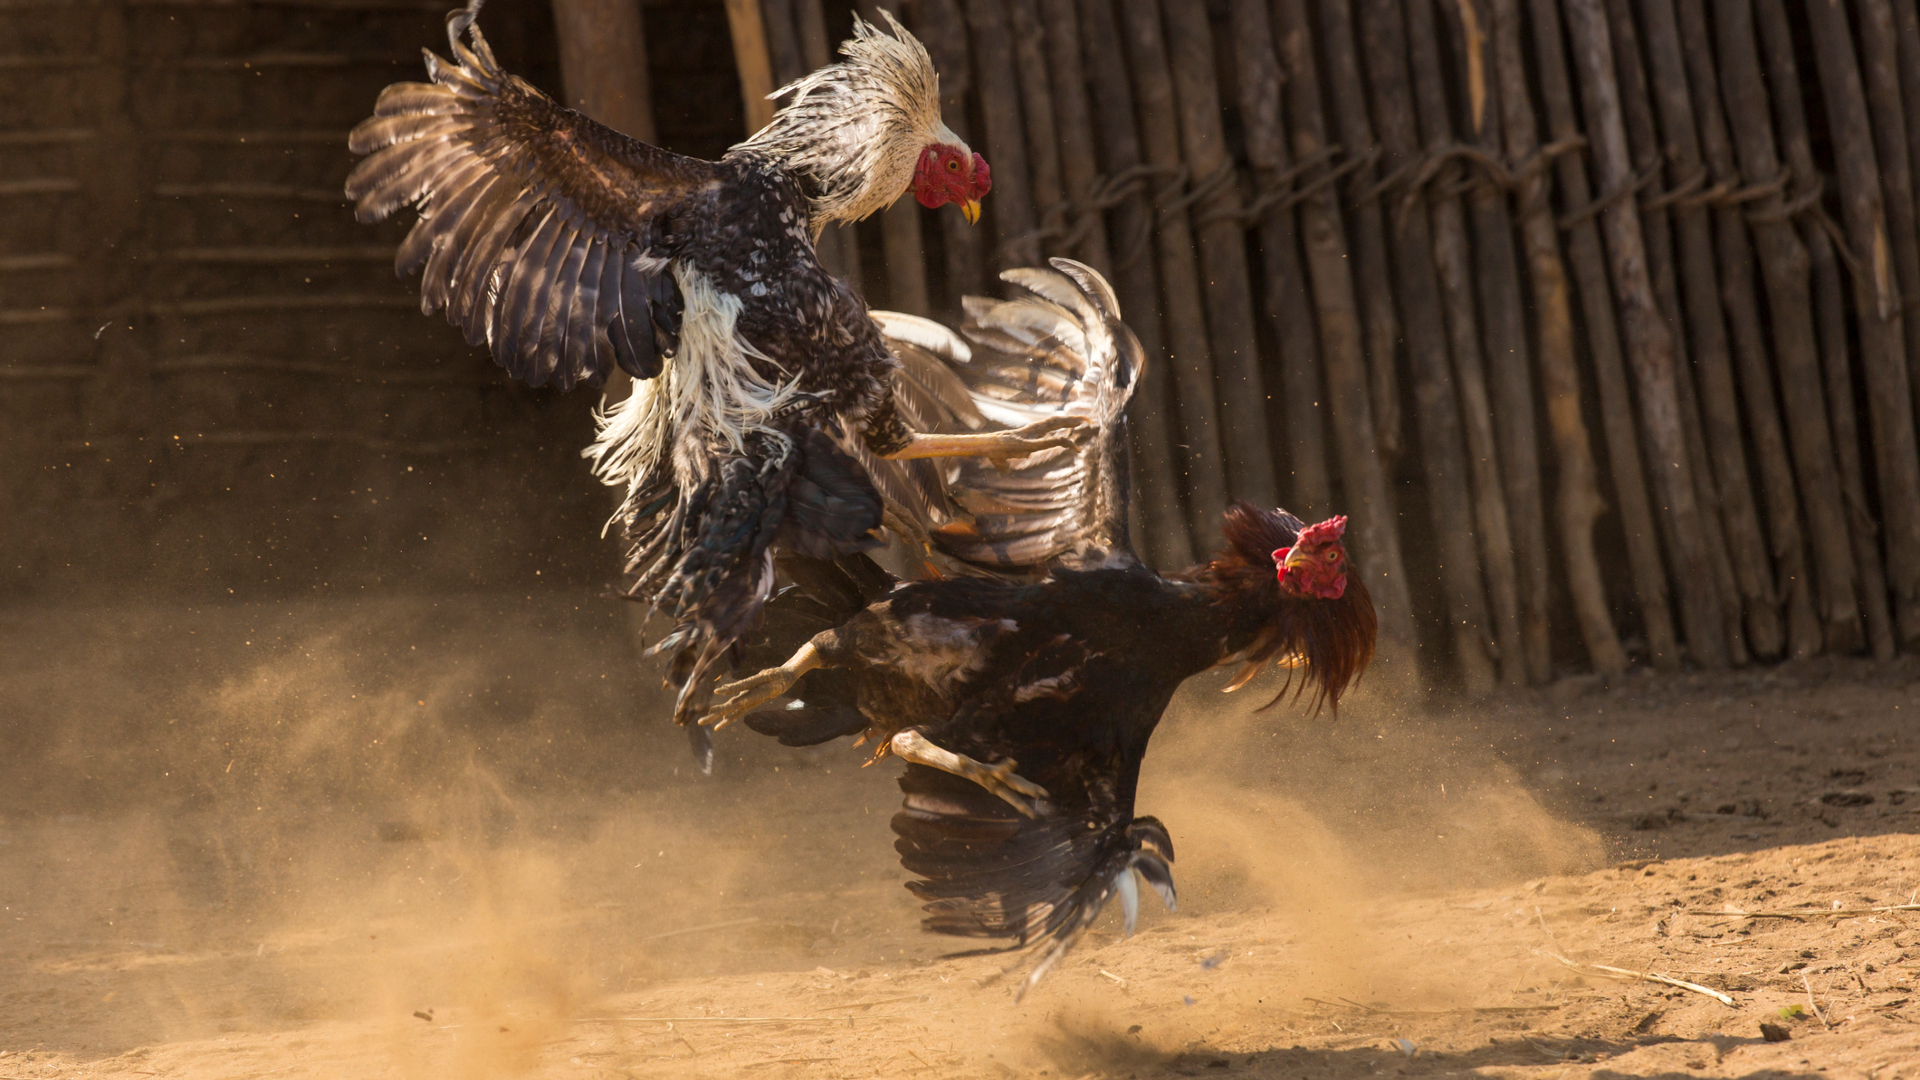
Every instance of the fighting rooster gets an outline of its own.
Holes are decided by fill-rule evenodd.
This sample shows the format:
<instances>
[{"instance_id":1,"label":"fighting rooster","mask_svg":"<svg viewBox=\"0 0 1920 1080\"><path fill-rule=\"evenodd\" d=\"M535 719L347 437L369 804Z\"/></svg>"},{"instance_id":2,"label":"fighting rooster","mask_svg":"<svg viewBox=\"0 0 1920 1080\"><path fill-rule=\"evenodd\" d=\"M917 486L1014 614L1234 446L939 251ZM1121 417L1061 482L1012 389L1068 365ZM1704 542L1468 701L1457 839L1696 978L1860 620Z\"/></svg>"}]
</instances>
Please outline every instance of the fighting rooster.
<instances>
[{"instance_id":1,"label":"fighting rooster","mask_svg":"<svg viewBox=\"0 0 1920 1080\"><path fill-rule=\"evenodd\" d=\"M1289 514L1236 503L1224 513L1225 548L1206 563L1164 578L1137 561L1126 543L1124 407L1145 360L1104 282L1088 268L1056 258L1057 273L1025 269L1002 275L1036 294L1009 302L970 301L964 339L927 322L882 317L902 351L932 350L949 359L983 412L1013 423L1047 411L1083 416L1096 433L1076 451L1050 450L1010 474L963 463L956 487L974 515L931 533L960 570L995 571L894 584L864 557L791 561L794 585L769 606L769 641L751 651L774 658L804 640L784 663L719 689L708 724L744 717L749 727L797 746L858 734L909 763L900 781L906 806L891 822L913 892L927 901L926 929L941 933L1049 944L1021 992L1057 961L1117 892L1131 933L1137 905L1136 871L1172 906L1171 840L1157 819L1134 816L1135 787L1149 738L1180 683L1209 667L1242 665L1228 689L1240 689L1271 660L1301 679L1294 692L1332 706L1372 658L1376 612L1359 577L1349 573L1341 516L1308 527ZM784 694L786 709L754 712Z\"/></svg>"},{"instance_id":2,"label":"fighting rooster","mask_svg":"<svg viewBox=\"0 0 1920 1080\"><path fill-rule=\"evenodd\" d=\"M972 222L991 183L988 166L940 120L938 78L922 45L888 15L887 31L858 20L840 61L780 90L792 98L769 125L713 162L672 154L599 125L502 70L475 22L481 0L448 16L451 61L426 52L430 83L395 83L350 136L350 149L365 156L345 185L361 221L377 221L408 205L420 216L395 258L400 276L421 272L422 311L440 310L512 375L536 386L599 386L616 365L638 380L634 393L605 416L589 453L602 480L627 492L619 517L631 540L632 594L680 621L669 641L683 686L706 687L708 670L757 619L773 584L773 546L829 557L875 546L884 504L869 475L875 461L910 474L906 459L980 455L1004 462L1038 449L1072 444L1059 423L982 435L913 431L894 400L896 362L861 299L819 266L813 244L826 224L860 221L911 189L926 207L957 203ZM683 724L703 703L696 695L675 706Z\"/></svg>"}]
</instances>

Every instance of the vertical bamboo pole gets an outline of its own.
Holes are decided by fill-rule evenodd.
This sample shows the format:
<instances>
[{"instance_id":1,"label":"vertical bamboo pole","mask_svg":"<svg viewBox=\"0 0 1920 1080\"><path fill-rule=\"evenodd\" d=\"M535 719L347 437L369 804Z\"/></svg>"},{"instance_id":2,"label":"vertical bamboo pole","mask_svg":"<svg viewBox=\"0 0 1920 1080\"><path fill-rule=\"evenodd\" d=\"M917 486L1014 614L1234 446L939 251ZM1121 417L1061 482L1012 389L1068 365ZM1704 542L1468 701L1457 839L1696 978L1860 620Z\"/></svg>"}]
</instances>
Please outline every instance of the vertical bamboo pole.
<instances>
[{"instance_id":1,"label":"vertical bamboo pole","mask_svg":"<svg viewBox=\"0 0 1920 1080\"><path fill-rule=\"evenodd\" d=\"M1265 312L1278 353L1278 380L1291 473L1285 497L1293 511L1308 520L1319 520L1331 514L1332 501L1325 449L1323 414L1324 392L1320 386L1318 349L1292 208L1264 213L1257 224L1265 279ZM1242 126L1257 191L1273 186L1291 164L1282 109L1282 81L1266 0L1233 0L1230 10Z\"/></svg>"},{"instance_id":2,"label":"vertical bamboo pole","mask_svg":"<svg viewBox=\"0 0 1920 1080\"><path fill-rule=\"evenodd\" d=\"M656 141L640 5L634 0L557 0L553 3L565 95L568 105L634 138L651 143Z\"/></svg>"},{"instance_id":3,"label":"vertical bamboo pole","mask_svg":"<svg viewBox=\"0 0 1920 1080\"><path fill-rule=\"evenodd\" d=\"M1192 221L1199 248L1221 434L1231 494L1259 505L1274 505L1278 500L1273 451L1267 428L1268 394L1260 363L1239 183L1236 177L1193 205ZM1163 0L1164 33L1179 114L1183 155L1193 184L1200 185L1221 176L1234 177L1234 165L1223 128L1214 57L1214 43L1205 6L1182 0Z\"/></svg>"},{"instance_id":4,"label":"vertical bamboo pole","mask_svg":"<svg viewBox=\"0 0 1920 1080\"><path fill-rule=\"evenodd\" d=\"M1500 644L1500 676L1511 685L1523 687L1530 678L1526 635L1521 627L1521 588L1513 554L1513 533L1501 471L1501 442L1494 432L1494 406L1486 385L1486 356L1482 355L1472 240L1467 235L1467 215L1455 191L1461 184L1461 166L1450 162L1431 179L1435 189L1430 202L1434 224L1434 269L1438 271L1467 441L1467 462L1473 474L1473 516L1486 572L1486 595L1494 616L1494 640ZM1453 147L1453 119L1440 56L1440 41L1430 0L1408 0L1407 39L1413 60L1413 93L1428 154L1448 154ZM1469 128L1479 119L1475 139L1485 149L1487 135L1495 136L1491 153L1500 157L1498 113L1487 107L1493 91L1486 78L1483 20L1474 12L1472 34L1452 41L1458 70L1468 76ZM1546 587L1540 591L1540 677L1547 680ZM1486 193L1501 212L1496 244L1505 244L1505 190L1489 185ZM1532 394L1529 380L1522 380L1520 421L1532 437ZM1517 308L1517 282L1485 282L1488 306L1497 306L1502 284L1515 285L1515 317L1525 320ZM1510 245L1504 269L1513 271ZM1538 498L1538 470L1533 494Z\"/></svg>"},{"instance_id":5,"label":"vertical bamboo pole","mask_svg":"<svg viewBox=\"0 0 1920 1080\"><path fill-rule=\"evenodd\" d=\"M1410 595L1396 529L1398 524L1375 429L1359 312L1339 205L1331 184L1322 185L1300 204L1300 220L1325 365L1329 410L1345 496L1354 522L1355 554L1378 608L1382 632L1409 647L1416 643ZM1328 143L1306 0L1273 0L1272 10L1287 82L1285 98L1295 159L1306 160L1324 152Z\"/></svg>"},{"instance_id":6,"label":"vertical bamboo pole","mask_svg":"<svg viewBox=\"0 0 1920 1080\"><path fill-rule=\"evenodd\" d=\"M1858 575L1856 598L1865 620L1868 640L1876 659L1891 659L1896 649L1883 566L1878 548L1879 527L1871 516L1863 468L1842 275L1830 238L1821 222L1803 214L1800 235L1810 265L1819 353L1839 473L1838 491L1843 495L1850 548ZM1716 15L1723 18L1757 14L1766 55L1766 93L1769 89L1788 169L1803 184L1818 192L1821 179L1812 152L1794 47L1782 9L1776 4L1752 5L1751 0L1742 0L1738 5L1716 6ZM1806 390L1783 370L1783 391L1792 406L1805 399ZM1738 40L1724 43L1730 67L1741 54ZM1744 97L1761 78L1756 74L1739 79Z\"/></svg>"},{"instance_id":7,"label":"vertical bamboo pole","mask_svg":"<svg viewBox=\"0 0 1920 1080\"><path fill-rule=\"evenodd\" d=\"M1862 269L1855 276L1855 295L1885 525L1886 564L1901 641L1910 646L1920 643L1920 452L1916 451L1909 373L1904 355L1905 332L1899 280L1894 268L1870 120L1845 8L1821 3L1807 6L1838 175L1842 208L1850 246ZM1778 4L1783 0L1762 0L1762 4Z\"/></svg>"},{"instance_id":8,"label":"vertical bamboo pole","mask_svg":"<svg viewBox=\"0 0 1920 1080\"><path fill-rule=\"evenodd\" d=\"M759 0L726 0L726 9L748 133L756 132L772 120L774 105L768 98L775 87L773 78L764 18Z\"/></svg>"},{"instance_id":9,"label":"vertical bamboo pole","mask_svg":"<svg viewBox=\"0 0 1920 1080\"><path fill-rule=\"evenodd\" d=\"M1681 304L1679 263L1674 250L1673 225L1665 206L1650 206L1639 214L1655 299L1666 322L1676 355L1673 370L1682 430L1692 464L1696 498L1702 510L1700 524L1719 597L1729 660L1737 667L1749 659L1742 611L1750 611L1777 642L1780 627L1770 592L1761 603L1750 603L1730 548L1725 507L1751 501L1750 490L1727 484L1725 500L1715 471L1689 351L1688 323ZM1668 175L1639 38L1629 0L1607 0L1617 85L1632 164L1638 177L1651 179L1659 186L1681 182ZM1712 297L1711 317L1697 321L1695 326L1710 327L1718 334L1719 351L1702 366L1727 370L1724 327L1717 296ZM1734 538L1750 552L1759 552L1758 565L1764 565L1764 544L1756 528L1734 527ZM1756 566L1756 559L1743 559L1742 567Z\"/></svg>"},{"instance_id":10,"label":"vertical bamboo pole","mask_svg":"<svg viewBox=\"0 0 1920 1080\"><path fill-rule=\"evenodd\" d=\"M553 6L565 97L569 106L631 137L650 143L656 140L641 8L634 0L556 0ZM603 401L610 404L626 399L631 389L631 377L616 367L609 374L603 390Z\"/></svg>"},{"instance_id":11,"label":"vertical bamboo pole","mask_svg":"<svg viewBox=\"0 0 1920 1080\"><path fill-rule=\"evenodd\" d=\"M969 138L968 96L975 83L968 31L957 0L919 0L912 9L912 29L926 47L940 75L942 121L963 139ZM949 312L957 314L961 296L983 292L985 284L984 236L956 211L949 209L935 216L940 228L944 265L944 295L941 301ZM988 159L995 171L996 191L986 200L990 206L999 198L998 181L999 162Z\"/></svg>"},{"instance_id":12,"label":"vertical bamboo pole","mask_svg":"<svg viewBox=\"0 0 1920 1080\"><path fill-rule=\"evenodd\" d=\"M1225 505L1228 490L1221 451L1212 362L1194 243L1185 213L1158 213L1156 235L1165 317L1178 394L1181 439L1185 442L1189 521L1196 548L1211 548L1220 507ZM1178 114L1156 0L1120 0L1120 10L1146 161L1166 174L1177 174L1182 164Z\"/></svg>"},{"instance_id":13,"label":"vertical bamboo pole","mask_svg":"<svg viewBox=\"0 0 1920 1080\"><path fill-rule=\"evenodd\" d=\"M1135 330L1149 359L1141 385L1128 409L1135 470L1143 491L1143 516L1154 554L1162 566L1184 567L1194 561L1186 518L1180 500L1165 329L1161 316L1158 274L1152 252L1153 210L1145 193L1136 193L1119 200L1112 210L1115 270L1114 284L1130 326ZM1108 174L1116 176L1144 166L1130 81L1123 62L1124 47L1111 0L1080 0L1081 21L1094 101L1102 161Z\"/></svg>"},{"instance_id":14,"label":"vertical bamboo pole","mask_svg":"<svg viewBox=\"0 0 1920 1080\"><path fill-rule=\"evenodd\" d=\"M889 306L896 310L922 315L931 314L921 228L921 208L909 191L881 214L881 225L885 265L885 280ZM882 24L879 0L858 0L857 11L870 23Z\"/></svg>"},{"instance_id":15,"label":"vertical bamboo pole","mask_svg":"<svg viewBox=\"0 0 1920 1080\"><path fill-rule=\"evenodd\" d=\"M1755 267L1744 205L1721 205L1713 211L1714 236L1719 260L1719 292L1732 337L1746 419L1766 504L1765 521L1772 545L1779 585L1773 594L1785 600L1788 654L1800 659L1820 652L1825 635L1814 602L1799 493L1774 387L1774 374L1754 283ZM1681 0L1676 18L1674 0L1646 0L1650 20L1658 20L1649 42L1661 70L1671 69L1661 81L1677 90L1663 91L1663 101L1691 105L1698 120L1698 148L1716 188L1730 189L1740 186L1742 176L1717 90L1722 84L1711 49L1703 46L1681 51L1679 41L1712 41L1702 0ZM1693 85L1703 88L1683 103L1689 71ZM1670 125L1676 131L1688 115L1677 115ZM1817 415L1821 394L1808 400ZM1840 533L1834 534L1835 547L1844 554ZM1739 435L1737 420L1729 434Z\"/></svg>"},{"instance_id":16,"label":"vertical bamboo pole","mask_svg":"<svg viewBox=\"0 0 1920 1080\"><path fill-rule=\"evenodd\" d=\"M1860 67L1870 108L1884 196L1886 226L1891 242L1895 272L1907 294L1920 290L1920 227L1917 223L1906 116L1902 98L1896 26L1890 0L1857 0L1856 10L1860 25ZM1920 406L1920 319L1904 319L1909 380ZM1915 0L1899 0L1903 7L1911 8ZM1904 301L1915 297L1903 294Z\"/></svg>"},{"instance_id":17,"label":"vertical bamboo pole","mask_svg":"<svg viewBox=\"0 0 1920 1080\"><path fill-rule=\"evenodd\" d=\"M1034 206L1041 214L1062 200L1064 192L1052 89L1049 79L1047 40L1037 9L1037 0L1008 0L1008 10L1016 59ZM1035 253L1040 254L1040 244L1035 243Z\"/></svg>"},{"instance_id":18,"label":"vertical bamboo pole","mask_svg":"<svg viewBox=\"0 0 1920 1080\"><path fill-rule=\"evenodd\" d=\"M1398 385L1398 349L1402 336L1391 281L1383 209L1377 200L1364 200L1348 207L1352 230L1351 253L1360 301L1380 450L1390 458L1397 456L1404 444ZM1344 149L1349 156L1371 155L1376 146L1351 21L1350 0L1318 0L1319 34L1316 40L1324 53L1327 88L1331 96L1331 113ZM1373 187L1380 176L1370 162L1357 169L1346 183L1350 191L1363 192Z\"/></svg>"},{"instance_id":19,"label":"vertical bamboo pole","mask_svg":"<svg viewBox=\"0 0 1920 1080\"><path fill-rule=\"evenodd\" d=\"M1741 210L1729 207L1714 215L1696 201L1682 200L1670 211L1679 240L1678 251L1708 445L1712 456L1735 576L1746 608L1747 631L1756 653L1773 657L1782 647L1779 605L1784 592L1788 617L1786 648L1795 657L1808 657L1820 649L1820 629L1812 605L1793 475L1777 410L1752 281L1753 266ZM1677 176L1736 187L1740 182L1718 101L1710 48L1684 49L1672 0L1642 0L1647 48L1666 154ZM1768 502L1764 534L1742 448L1740 411L1730 359L1738 356L1756 467ZM1770 533L1780 575L1777 589L1764 538ZM1689 90L1689 63L1701 90L1697 96ZM1733 351L1729 352L1726 330L1733 329Z\"/></svg>"},{"instance_id":20,"label":"vertical bamboo pole","mask_svg":"<svg viewBox=\"0 0 1920 1080\"><path fill-rule=\"evenodd\" d=\"M1893 6L1897 54L1903 106L1907 129L1906 137L1910 156L1909 173L1915 183L1920 183L1920 5L1911 0L1898 0Z\"/></svg>"},{"instance_id":21,"label":"vertical bamboo pole","mask_svg":"<svg viewBox=\"0 0 1920 1080\"><path fill-rule=\"evenodd\" d=\"M1674 370L1676 356L1673 339L1653 293L1637 207L1630 198L1621 198L1601 212L1613 268L1626 344L1640 388L1641 413L1677 565L1682 614L1690 653L1703 667L1716 668L1728 665L1727 643L1684 433ZM1565 0L1568 23L1582 85L1592 154L1603 192L1630 191L1634 181L1614 69L1611 39L1600 0Z\"/></svg>"},{"instance_id":22,"label":"vertical bamboo pole","mask_svg":"<svg viewBox=\"0 0 1920 1080\"><path fill-rule=\"evenodd\" d=\"M1626 671L1627 661L1611 617L1593 538L1594 523L1604 509L1597 485L1595 464L1582 410L1569 286L1548 190L1549 174L1540 168L1522 176L1514 195L1528 264L1538 326L1541 387L1554 440L1559 472L1556 503L1564 557L1575 612L1591 662L1599 674L1616 675ZM1516 0L1494 0L1483 6L1462 0L1462 11L1480 9L1489 15L1495 88L1487 92L1498 101L1500 127L1507 160L1530 163L1539 152L1537 126L1524 65Z\"/></svg>"},{"instance_id":23,"label":"vertical bamboo pole","mask_svg":"<svg viewBox=\"0 0 1920 1080\"><path fill-rule=\"evenodd\" d=\"M1798 474L1798 495L1806 504L1814 562L1818 569L1821 616L1826 648L1850 652L1863 645L1863 630L1855 594L1855 572L1826 414L1811 302L1809 256L1786 212L1786 196L1777 192L1755 201L1751 221L1767 292L1784 405ZM1782 175L1755 41L1750 0L1720 0L1716 4L1716 35L1710 39L1703 0L1679 0L1680 31L1691 41L1715 40L1721 60L1717 79L1705 49L1695 50L1696 85L1721 87L1741 168L1746 177L1767 178ZM1709 143L1729 137L1723 125L1702 124ZM1761 412L1758 395L1751 395L1748 409ZM1703 118L1718 113L1702 103Z\"/></svg>"},{"instance_id":24,"label":"vertical bamboo pole","mask_svg":"<svg viewBox=\"0 0 1920 1080\"><path fill-rule=\"evenodd\" d=\"M1489 622L1473 530L1461 521L1461 509L1472 505L1454 381L1445 333L1445 323L1434 263L1431 224L1425 199L1415 196L1399 203L1390 233L1395 277L1413 377L1421 455L1454 652L1467 693L1475 696L1491 691L1494 681ZM1417 168L1421 149L1407 59L1407 43L1398 0L1359 0L1357 13L1375 125L1382 150L1382 168L1389 174Z\"/></svg>"},{"instance_id":25,"label":"vertical bamboo pole","mask_svg":"<svg viewBox=\"0 0 1920 1080\"><path fill-rule=\"evenodd\" d=\"M1550 570L1538 448L1538 426L1521 277L1514 246L1514 230L1506 192L1489 184L1469 189L1467 199L1475 236L1475 267L1501 447L1502 472L1508 504L1521 604L1522 638L1528 677L1537 684L1551 679L1548 606ZM1500 155L1498 120L1482 122L1479 143L1496 158ZM1498 96L1491 86L1484 91L1490 101Z\"/></svg>"},{"instance_id":26,"label":"vertical bamboo pole","mask_svg":"<svg viewBox=\"0 0 1920 1080\"><path fill-rule=\"evenodd\" d=\"M1597 224L1587 215L1567 229L1568 258L1581 298L1588 350L1593 362L1612 481L1627 545L1630 572L1652 663L1661 670L1678 670L1681 655L1672 620L1666 576L1640 452L1639 423L1633 412L1606 264ZM1528 0L1541 95L1550 136L1555 142L1584 137L1577 115L1565 55L1565 44L1556 0ZM1590 206L1590 187L1584 155L1566 152L1557 158L1555 168L1568 207Z\"/></svg>"},{"instance_id":27,"label":"vertical bamboo pole","mask_svg":"<svg viewBox=\"0 0 1920 1080\"><path fill-rule=\"evenodd\" d=\"M964 8L971 39L985 144L978 148L992 165L994 188L985 212L993 228L996 245L989 264L997 269L1033 264L1039 257L1033 234L1037 223L1031 187L1017 73L1005 0L965 0Z\"/></svg>"},{"instance_id":28,"label":"vertical bamboo pole","mask_svg":"<svg viewBox=\"0 0 1920 1080\"><path fill-rule=\"evenodd\" d=\"M800 54L804 64L803 74L826 66L833 61L833 42L828 32L821 0L792 0L794 28L798 36ZM864 294L864 277L861 264L858 236L854 225L833 225L823 230L818 247L822 263L857 293Z\"/></svg>"},{"instance_id":29,"label":"vertical bamboo pole","mask_svg":"<svg viewBox=\"0 0 1920 1080\"><path fill-rule=\"evenodd\" d=\"M1089 198L1099 178L1099 158L1088 99L1088 80L1082 63L1080 22L1073 0L1040 0L1046 39L1064 193L1068 199L1080 202ZM1077 245L1067 250L1068 254L1090 265L1110 279L1116 276L1105 231L1097 209ZM1077 216L1064 223L1071 229L1079 229L1083 221ZM1135 314L1129 310L1130 323Z\"/></svg>"}]
</instances>

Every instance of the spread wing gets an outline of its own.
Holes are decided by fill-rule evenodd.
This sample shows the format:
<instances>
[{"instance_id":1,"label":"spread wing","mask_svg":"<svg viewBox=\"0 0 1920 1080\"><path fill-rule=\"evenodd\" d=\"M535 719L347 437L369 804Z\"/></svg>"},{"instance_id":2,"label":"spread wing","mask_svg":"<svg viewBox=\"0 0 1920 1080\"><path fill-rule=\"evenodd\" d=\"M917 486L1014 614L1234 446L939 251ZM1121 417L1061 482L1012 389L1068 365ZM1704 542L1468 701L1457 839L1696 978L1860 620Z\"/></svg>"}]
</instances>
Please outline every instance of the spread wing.
<instances>
[{"instance_id":1,"label":"spread wing","mask_svg":"<svg viewBox=\"0 0 1920 1080\"><path fill-rule=\"evenodd\" d=\"M599 385L615 363L637 378L651 378L677 346L681 299L662 246L674 218L713 196L720 178L718 165L673 154L622 135L563 106L499 67L477 27L467 27L472 48L459 42L457 19L450 35L454 62L426 52L430 83L397 83L381 92L374 114L351 132L349 148L365 157L345 184L360 221L379 221L405 205L417 206L421 216L395 256L398 275L422 271L422 310L428 314L443 307L471 344L488 343L502 368L532 385Z\"/></svg>"},{"instance_id":2,"label":"spread wing","mask_svg":"<svg viewBox=\"0 0 1920 1080\"><path fill-rule=\"evenodd\" d=\"M903 379L926 367L943 367L966 392L969 409L944 414L949 430L1014 428L1059 415L1084 418L1092 433L1074 449L1043 450L1003 474L985 461L957 460L946 467L948 510L928 523L933 545L960 562L995 571L1031 570L1053 565L1081 568L1135 561L1127 540L1127 485L1125 410L1146 359L1131 331L1121 322L1117 300L1104 278L1085 265L1056 257L1049 268L1010 269L1000 276L1023 289L1027 295L1003 301L970 296L963 301L967 318L959 335L927 320L881 312L873 314L903 362Z\"/></svg>"},{"instance_id":3,"label":"spread wing","mask_svg":"<svg viewBox=\"0 0 1920 1080\"><path fill-rule=\"evenodd\" d=\"M1070 761L1057 768L1021 772L1049 789L1038 816L1030 820L972 781L917 764L909 765L900 778L905 807L891 820L903 866L918 877L907 888L926 902L923 926L930 931L958 936L1013 939L1013 948L1047 944L1021 990L1023 994L1067 952L1116 894L1122 901L1126 932L1131 935L1138 907L1137 872L1172 910L1176 900L1170 865L1174 853L1166 829L1153 817L1132 817L1133 790L1139 767L1138 756L1130 760Z\"/></svg>"}]
</instances>

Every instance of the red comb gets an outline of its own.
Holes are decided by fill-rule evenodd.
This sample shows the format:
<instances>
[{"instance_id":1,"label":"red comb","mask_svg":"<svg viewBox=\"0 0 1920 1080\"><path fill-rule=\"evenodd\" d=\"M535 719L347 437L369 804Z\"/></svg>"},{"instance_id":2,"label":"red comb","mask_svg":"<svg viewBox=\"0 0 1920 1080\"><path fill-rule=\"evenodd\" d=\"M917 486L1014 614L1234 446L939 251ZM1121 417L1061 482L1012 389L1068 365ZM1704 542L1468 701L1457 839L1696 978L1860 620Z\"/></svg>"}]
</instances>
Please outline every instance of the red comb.
<instances>
[{"instance_id":1,"label":"red comb","mask_svg":"<svg viewBox=\"0 0 1920 1080\"><path fill-rule=\"evenodd\" d=\"M1340 515L1303 528L1296 539L1296 545L1305 544L1318 544L1336 541L1344 534L1348 518L1344 515Z\"/></svg>"}]
</instances>

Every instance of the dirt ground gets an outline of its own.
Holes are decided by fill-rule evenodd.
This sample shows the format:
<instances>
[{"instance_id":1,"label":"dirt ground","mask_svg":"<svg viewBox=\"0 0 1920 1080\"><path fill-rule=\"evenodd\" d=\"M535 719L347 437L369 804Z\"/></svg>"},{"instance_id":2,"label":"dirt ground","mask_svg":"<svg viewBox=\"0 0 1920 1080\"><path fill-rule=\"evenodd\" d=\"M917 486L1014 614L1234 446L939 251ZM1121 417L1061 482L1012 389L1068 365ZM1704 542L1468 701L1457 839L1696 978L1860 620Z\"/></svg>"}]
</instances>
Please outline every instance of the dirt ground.
<instances>
[{"instance_id":1,"label":"dirt ground","mask_svg":"<svg viewBox=\"0 0 1920 1080\"><path fill-rule=\"evenodd\" d=\"M1614 1077L1920 1077L1920 911L1870 911L1914 902L1920 879L1920 662L1829 661L1721 675L1632 676L1612 688L1576 681L1480 707L1416 705L1405 664L1379 664L1334 721L1201 680L1182 694L1149 755L1138 808L1166 821L1178 848L1179 912L1148 906L1131 940L1114 913L1020 1003L1020 956L939 959L957 943L922 934L891 849L892 770L843 745L798 752L729 731L713 778L695 776L612 604L583 593L529 590L524 596L396 597L188 609L120 607L0 610L0 1080L61 1077L1049 1077L1054 1078L1476 1076L1579 1080ZM1621 980L1563 958L1687 980L1733 1001L1665 983Z\"/></svg>"}]
</instances>

